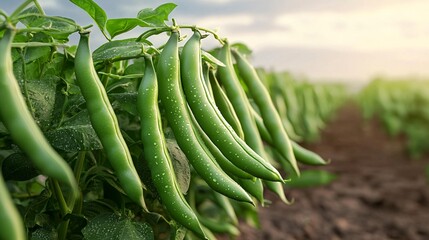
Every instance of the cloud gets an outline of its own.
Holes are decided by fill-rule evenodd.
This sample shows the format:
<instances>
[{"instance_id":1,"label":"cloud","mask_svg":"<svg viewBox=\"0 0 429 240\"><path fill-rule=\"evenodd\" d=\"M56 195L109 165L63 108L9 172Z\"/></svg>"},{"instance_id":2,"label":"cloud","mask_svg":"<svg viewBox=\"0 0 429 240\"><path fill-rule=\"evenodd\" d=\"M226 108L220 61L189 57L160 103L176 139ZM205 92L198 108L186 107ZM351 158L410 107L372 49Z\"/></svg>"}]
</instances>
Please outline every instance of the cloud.
<instances>
[{"instance_id":1,"label":"cloud","mask_svg":"<svg viewBox=\"0 0 429 240\"><path fill-rule=\"evenodd\" d=\"M228 4L232 2L236 2L241 0L201 0L201 2L215 4Z\"/></svg>"},{"instance_id":2,"label":"cloud","mask_svg":"<svg viewBox=\"0 0 429 240\"><path fill-rule=\"evenodd\" d=\"M206 28L224 30L239 27L247 27L252 25L255 20L253 16L246 14L239 14L235 15L231 15L219 17L215 16L211 16L205 17L199 19L187 18L183 18L177 19L181 22L201 26Z\"/></svg>"},{"instance_id":3,"label":"cloud","mask_svg":"<svg viewBox=\"0 0 429 240\"><path fill-rule=\"evenodd\" d=\"M390 5L370 11L341 12L299 13L285 14L279 17L275 20L275 24L280 27L278 30L265 33L270 40L273 40L273 44L295 46L320 46L336 48L350 48L364 50L384 49L407 48L429 48L427 43L429 35L429 18L427 14L429 11L429 5L424 1L415 1L402 4ZM261 45L262 43L255 42L255 45Z\"/></svg>"},{"instance_id":4,"label":"cloud","mask_svg":"<svg viewBox=\"0 0 429 240\"><path fill-rule=\"evenodd\" d=\"M391 76L409 76L414 75L429 76L429 69L426 67L429 65L428 50L424 51L418 50L392 50L367 52L357 51L346 49L341 50L321 48L282 47L278 48L266 49L262 51L255 51L251 62L256 66L261 66L267 69L272 69L278 71L282 71L286 70L291 72L295 75L303 75L313 80L332 80L341 81L349 83L366 81L371 77L379 74Z\"/></svg>"},{"instance_id":5,"label":"cloud","mask_svg":"<svg viewBox=\"0 0 429 240\"><path fill-rule=\"evenodd\" d=\"M340 3L336 0L314 1L310 4L305 3L301 0L293 0L287 1L273 0L272 4L261 4L256 0L244 5L238 0L233 0L225 4L216 4L211 0L196 2L198 8L191 8L192 3L178 1L178 7L172 14L181 24L196 24L200 26L217 29L222 36L226 36L232 41L238 41L246 43L253 49L260 49L289 46L294 47L317 47L335 49L352 49L364 51L369 51L383 49L410 48L414 49L421 48L425 49L429 48L428 42L429 34L429 18L427 14L429 10L429 4L424 0L401 1L397 0L352 0Z\"/></svg>"},{"instance_id":6,"label":"cloud","mask_svg":"<svg viewBox=\"0 0 429 240\"><path fill-rule=\"evenodd\" d=\"M349 0L345 1L333 0L271 0L267 2L256 0L172 0L178 5L171 15L179 24L196 25L217 30L222 37L227 37L232 42L243 42L253 49L255 63L262 64L268 68L272 66L280 70L286 69L307 74L312 77L339 77L364 78L379 71L397 73L395 74L418 72L428 74L429 32L429 5L426 0ZM109 17L134 17L140 9L149 7L153 8L162 4L157 0L125 0L125 4L118 5L114 0L94 0L105 9ZM76 20L83 25L94 22L83 11L72 5L69 1L43 0L41 4L48 14L68 16ZM17 4L7 0L1 7L10 13ZM202 47L219 46L219 43L210 38L205 38ZM96 29L92 41L96 43L105 41ZM166 34L151 38L155 43L162 43L166 38ZM120 38L132 36L134 33L124 34Z\"/></svg>"},{"instance_id":7,"label":"cloud","mask_svg":"<svg viewBox=\"0 0 429 240\"><path fill-rule=\"evenodd\" d=\"M42 0L44 1L39 1L41 6L42 6L43 9L50 10L56 10L61 8L61 3L60 3L56 0Z\"/></svg>"}]
</instances>

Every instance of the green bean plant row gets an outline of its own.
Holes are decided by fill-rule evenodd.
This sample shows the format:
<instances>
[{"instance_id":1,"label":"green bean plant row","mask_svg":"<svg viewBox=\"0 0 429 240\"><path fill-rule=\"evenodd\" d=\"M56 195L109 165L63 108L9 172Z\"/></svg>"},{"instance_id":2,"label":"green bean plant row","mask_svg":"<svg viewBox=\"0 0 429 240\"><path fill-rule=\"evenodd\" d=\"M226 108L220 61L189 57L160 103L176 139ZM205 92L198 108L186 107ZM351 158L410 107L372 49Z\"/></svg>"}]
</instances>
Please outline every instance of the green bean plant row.
<instances>
[{"instance_id":1,"label":"green bean plant row","mask_svg":"<svg viewBox=\"0 0 429 240\"><path fill-rule=\"evenodd\" d=\"M107 40L95 50L91 48L93 26L81 26L74 19L46 15L37 0L26 0L11 14L0 9L0 153L0 240L46 239L216 239L217 234L226 234L233 238L239 235L239 218L258 228L258 208L271 204L264 197L264 190L273 191L286 205L292 202L286 196L285 189L296 186L330 182L334 177L327 175L305 182L306 171L300 172L301 165L325 165L328 161L301 146L302 141L314 141L346 96L343 86L332 84L312 84L291 79L287 74L270 72L255 68L248 59L249 51L243 44L233 44L210 29L196 26L181 25L168 17L177 5L170 3L140 10L135 18L109 19L103 9L91 0L70 0L89 15ZM213 38L219 42L218 46L208 50L203 47L205 38ZM140 28L140 34L133 37L117 40L116 36ZM164 43L154 44L150 41L155 34L164 39ZM77 44L71 45L69 39L73 36L78 38Z\"/></svg>"},{"instance_id":2,"label":"green bean plant row","mask_svg":"<svg viewBox=\"0 0 429 240\"><path fill-rule=\"evenodd\" d=\"M296 77L287 72L272 72L262 69L257 69L258 73L265 86L269 91L273 102L278 112L283 120L283 124L288 133L290 138L298 142L313 142L319 140L321 131L334 116L338 109L346 103L350 96L349 90L344 84L332 82L311 82Z\"/></svg>"},{"instance_id":3,"label":"green bean plant row","mask_svg":"<svg viewBox=\"0 0 429 240\"><path fill-rule=\"evenodd\" d=\"M379 119L388 134L393 137L405 136L407 144L408 151L411 157L418 158L429 151L429 143L427 140L429 136L429 81L421 79L395 79L379 77L374 79L364 88L359 93L357 100L365 118L370 119L375 118Z\"/></svg>"}]
</instances>

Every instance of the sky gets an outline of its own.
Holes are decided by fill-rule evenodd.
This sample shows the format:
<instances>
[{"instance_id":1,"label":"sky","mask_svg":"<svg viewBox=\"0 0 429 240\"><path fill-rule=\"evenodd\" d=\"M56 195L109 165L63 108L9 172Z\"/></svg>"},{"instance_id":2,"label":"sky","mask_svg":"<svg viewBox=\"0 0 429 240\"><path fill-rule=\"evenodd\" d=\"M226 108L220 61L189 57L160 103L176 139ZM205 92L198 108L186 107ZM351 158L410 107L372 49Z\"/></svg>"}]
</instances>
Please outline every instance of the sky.
<instances>
[{"instance_id":1,"label":"sky","mask_svg":"<svg viewBox=\"0 0 429 240\"><path fill-rule=\"evenodd\" d=\"M180 24L196 25L217 30L222 37L227 37L230 42L243 42L253 50L251 61L254 65L277 71L288 71L295 75L304 77L316 81L341 81L351 83L366 82L376 75L384 75L394 77L416 76L421 77L429 77L429 2L425 0L303 0L174 0L170 1L148 0L95 0L99 5L103 7L110 18L127 17L134 17L140 9L157 7L160 3L173 2L178 5L171 15ZM48 14L66 16L76 19L79 24L86 25L92 22L83 11L64 0L38 0ZM11 13L19 1L1 0L0 8ZM209 48L217 44L213 41L203 41L203 47ZM98 33L98 43L105 41Z\"/></svg>"}]
</instances>

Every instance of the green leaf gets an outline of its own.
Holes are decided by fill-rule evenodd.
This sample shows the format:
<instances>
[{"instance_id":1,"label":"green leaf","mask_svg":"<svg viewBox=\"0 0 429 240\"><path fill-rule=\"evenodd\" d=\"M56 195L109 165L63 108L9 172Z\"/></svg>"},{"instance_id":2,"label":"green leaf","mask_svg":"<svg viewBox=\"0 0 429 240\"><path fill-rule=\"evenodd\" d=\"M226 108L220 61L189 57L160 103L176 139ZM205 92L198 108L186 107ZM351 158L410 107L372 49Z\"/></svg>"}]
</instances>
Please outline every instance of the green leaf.
<instances>
[{"instance_id":1,"label":"green leaf","mask_svg":"<svg viewBox=\"0 0 429 240\"><path fill-rule=\"evenodd\" d=\"M36 20L37 20L38 17L36 16L32 16L22 17L22 16L30 14L42 14L36 6L33 6L29 7L20 13L20 19L19 21L27 27L30 27L32 22Z\"/></svg>"},{"instance_id":2,"label":"green leaf","mask_svg":"<svg viewBox=\"0 0 429 240\"><path fill-rule=\"evenodd\" d=\"M68 74L69 70L74 72L74 63L71 59L65 58L67 57L63 54L56 52L54 52L50 57L50 61L44 64L43 69L43 74L45 78L49 78L53 76L59 76L63 75Z\"/></svg>"},{"instance_id":3,"label":"green leaf","mask_svg":"<svg viewBox=\"0 0 429 240\"><path fill-rule=\"evenodd\" d=\"M85 194L85 198L88 203L93 203L96 201L106 200L104 197L105 192L104 189L106 183L104 177L100 172L106 168L102 167L94 167L89 169L90 175L87 175L88 177L83 178L82 190ZM85 209L86 203L84 205L83 214L89 219L96 216L100 214L99 210L92 205Z\"/></svg>"},{"instance_id":4,"label":"green leaf","mask_svg":"<svg viewBox=\"0 0 429 240\"><path fill-rule=\"evenodd\" d=\"M98 240L110 239L111 240L120 240L124 239L131 240L153 240L154 236L153 231L149 225L145 223L133 222L129 219L111 213L109 214L103 214L98 216L93 219L88 224L82 231L83 235L85 239Z\"/></svg>"},{"instance_id":5,"label":"green leaf","mask_svg":"<svg viewBox=\"0 0 429 240\"><path fill-rule=\"evenodd\" d=\"M103 191L105 195L115 196L113 197L116 198L121 195L126 195L125 191L124 190L118 181L114 176L109 173L111 175L98 175L104 178L102 179L112 188L106 188L108 189ZM110 194L107 194L108 193Z\"/></svg>"},{"instance_id":6,"label":"green leaf","mask_svg":"<svg viewBox=\"0 0 429 240\"><path fill-rule=\"evenodd\" d=\"M106 28L107 16L104 10L92 0L69 0L74 4L82 9L89 14L89 15L96 23L99 28L106 38L111 39L107 36L106 32Z\"/></svg>"},{"instance_id":7,"label":"green leaf","mask_svg":"<svg viewBox=\"0 0 429 240\"><path fill-rule=\"evenodd\" d=\"M151 8L147 8L143 9L138 13L137 17L142 20L148 23L152 26L158 27L162 27L165 26L165 21L167 21L170 13L174 10L177 5L173 3L166 3L161 5L154 9Z\"/></svg>"},{"instance_id":8,"label":"green leaf","mask_svg":"<svg viewBox=\"0 0 429 240\"><path fill-rule=\"evenodd\" d=\"M112 214L112 209L114 209L118 207L108 199L101 199L99 200L94 200L96 201L88 200L84 201L82 209L82 214L90 221L94 218L100 215L103 215ZM99 186L95 187L98 191L99 188L102 192L103 190L103 185L102 181L97 179L96 182L97 182ZM88 189L84 189L85 193ZM91 180L94 181L95 177Z\"/></svg>"},{"instance_id":9,"label":"green leaf","mask_svg":"<svg viewBox=\"0 0 429 240\"><path fill-rule=\"evenodd\" d=\"M86 110L84 110L72 118L68 120L60 127L47 132L44 134L49 141L55 148L60 149L67 152L73 152L87 150L95 150L102 149L102 145L91 124L89 118L88 114Z\"/></svg>"},{"instance_id":10,"label":"green leaf","mask_svg":"<svg viewBox=\"0 0 429 240\"><path fill-rule=\"evenodd\" d=\"M25 63L29 63L34 61L43 57L48 57L51 52L51 48L49 47L38 47L36 48L29 48L25 50Z\"/></svg>"},{"instance_id":11,"label":"green leaf","mask_svg":"<svg viewBox=\"0 0 429 240\"><path fill-rule=\"evenodd\" d=\"M35 177L40 174L35 168L32 162L24 153L20 152L15 152L17 153L13 153L3 160L2 167L1 171L3 172L3 176L5 180L25 181Z\"/></svg>"},{"instance_id":12,"label":"green leaf","mask_svg":"<svg viewBox=\"0 0 429 240\"><path fill-rule=\"evenodd\" d=\"M120 108L124 110L133 115L137 116L138 115L137 106L136 108L137 98L137 92L126 92L122 93L113 93L109 94L109 98L110 96L114 101L115 99L115 105L118 104Z\"/></svg>"},{"instance_id":13,"label":"green leaf","mask_svg":"<svg viewBox=\"0 0 429 240\"><path fill-rule=\"evenodd\" d=\"M45 219L43 213L42 213L45 209L50 200L51 200L52 194L48 189L45 189L42 193L33 199L30 204L25 211L24 218L25 225L29 228L31 228L37 225L42 226L47 224L47 219Z\"/></svg>"},{"instance_id":14,"label":"green leaf","mask_svg":"<svg viewBox=\"0 0 429 240\"><path fill-rule=\"evenodd\" d=\"M124 221L124 225L125 225L121 232L120 238L118 239L143 239L152 240L154 239L153 232L149 225L145 223L137 222L132 222L128 220L129 221Z\"/></svg>"},{"instance_id":15,"label":"green leaf","mask_svg":"<svg viewBox=\"0 0 429 240\"><path fill-rule=\"evenodd\" d=\"M88 224L88 220L87 216L80 213L80 214L69 213L64 216L63 219L69 221L69 225L68 230L70 233L74 233L75 234L70 234L68 237L69 240L77 239L81 240L82 238L80 233L83 228Z\"/></svg>"},{"instance_id":16,"label":"green leaf","mask_svg":"<svg viewBox=\"0 0 429 240\"><path fill-rule=\"evenodd\" d=\"M140 56L143 52L144 47L142 43L134 41L136 39L126 39L122 40L117 40L105 43L98 48L93 52L93 62L104 61L113 61L117 59L126 58L132 58Z\"/></svg>"},{"instance_id":17,"label":"green leaf","mask_svg":"<svg viewBox=\"0 0 429 240\"><path fill-rule=\"evenodd\" d=\"M58 235L57 232L51 229L41 228L37 228L31 235L31 239L34 240L48 240L55 239L57 236Z\"/></svg>"},{"instance_id":18,"label":"green leaf","mask_svg":"<svg viewBox=\"0 0 429 240\"><path fill-rule=\"evenodd\" d=\"M133 60L133 62L127 66L123 74L125 78L126 76L127 75L143 75L145 67L145 64L144 59L140 58L141 59L137 59ZM142 78L140 77L139 77L137 78Z\"/></svg>"},{"instance_id":19,"label":"green leaf","mask_svg":"<svg viewBox=\"0 0 429 240\"><path fill-rule=\"evenodd\" d=\"M43 17L38 17L40 18L36 21L32 23L33 27L39 27L44 29L44 31L41 31L51 36L56 39L64 40L68 40L69 35L79 30L79 28L75 22L74 21L74 20L62 17L49 18Z\"/></svg>"},{"instance_id":20,"label":"green leaf","mask_svg":"<svg viewBox=\"0 0 429 240\"><path fill-rule=\"evenodd\" d=\"M57 91L56 88L56 83L59 78L52 76L45 79L27 81L26 86L28 90L28 97L34 111L33 115L39 125L43 129L49 129L52 119Z\"/></svg>"},{"instance_id":21,"label":"green leaf","mask_svg":"<svg viewBox=\"0 0 429 240\"><path fill-rule=\"evenodd\" d=\"M189 163L188 160L183 152L180 148L175 140L171 139L166 139L168 150L172 159L174 170L178 184L180 189L183 194L186 194L189 189L191 176L190 171Z\"/></svg>"},{"instance_id":22,"label":"green leaf","mask_svg":"<svg viewBox=\"0 0 429 240\"><path fill-rule=\"evenodd\" d=\"M79 26L75 22L73 19L71 19L59 16L47 16L42 13L40 13L38 9L34 6L33 6L23 11L20 15L21 16L20 21L27 27L44 29L40 32L43 32L57 39L63 40L67 40L69 35L79 30Z\"/></svg>"},{"instance_id":23,"label":"green leaf","mask_svg":"<svg viewBox=\"0 0 429 240\"><path fill-rule=\"evenodd\" d=\"M106 24L106 28L112 38L113 38L118 35L129 31L133 29L138 26L142 27L146 27L151 26L150 24L140 19L136 18L120 18L116 19L108 19Z\"/></svg>"}]
</instances>

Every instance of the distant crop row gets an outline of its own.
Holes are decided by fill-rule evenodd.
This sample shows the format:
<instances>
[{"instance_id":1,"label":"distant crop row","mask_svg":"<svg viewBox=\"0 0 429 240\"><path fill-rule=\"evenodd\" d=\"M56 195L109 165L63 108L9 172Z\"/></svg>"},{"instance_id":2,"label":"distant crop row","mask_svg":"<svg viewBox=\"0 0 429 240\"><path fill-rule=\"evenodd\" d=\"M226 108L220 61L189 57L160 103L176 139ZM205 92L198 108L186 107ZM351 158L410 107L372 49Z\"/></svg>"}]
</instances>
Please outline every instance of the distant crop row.
<instances>
[{"instance_id":1,"label":"distant crop row","mask_svg":"<svg viewBox=\"0 0 429 240\"><path fill-rule=\"evenodd\" d=\"M360 106L366 119L375 118L379 119L390 136L405 136L409 153L412 157L417 158L429 151L429 141L427 141L429 134L429 81L425 80L401 79L377 78L370 82L359 94L358 99Z\"/></svg>"}]
</instances>

